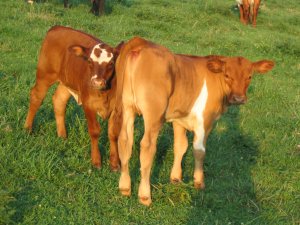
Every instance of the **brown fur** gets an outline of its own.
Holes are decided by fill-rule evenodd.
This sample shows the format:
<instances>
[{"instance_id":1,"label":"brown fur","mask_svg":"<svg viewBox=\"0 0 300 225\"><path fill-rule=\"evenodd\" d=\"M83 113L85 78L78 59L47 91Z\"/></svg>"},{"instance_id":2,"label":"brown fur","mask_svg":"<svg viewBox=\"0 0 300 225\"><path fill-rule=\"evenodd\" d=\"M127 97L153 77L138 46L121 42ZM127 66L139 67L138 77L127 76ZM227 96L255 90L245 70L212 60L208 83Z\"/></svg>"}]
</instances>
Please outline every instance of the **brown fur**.
<instances>
[{"instance_id":1,"label":"brown fur","mask_svg":"<svg viewBox=\"0 0 300 225\"><path fill-rule=\"evenodd\" d=\"M97 44L104 42L80 31L65 27L59 26L55 26L49 30L43 42L38 61L36 76L36 82L30 93L30 104L29 109L24 127L31 131L34 118L50 86L57 82L59 84L53 97L53 102L58 136L66 138L67 134L65 126L65 112L67 103L71 95L70 91L78 96L78 104L82 104L88 124L88 129L91 140L91 157L93 165L99 168L101 165L101 157L98 146L98 138L100 134L100 126L96 118L97 113L104 119L109 117L115 105L116 79L114 75L114 67L110 67L107 63L103 65L93 65L93 62L88 57L92 49ZM110 158L110 164L113 171L118 168L119 163L116 140L119 130L114 128L113 118L109 121L110 125L109 136L111 145ZM95 74L106 80L109 87L101 91L92 84L91 79ZM106 49L114 54L114 61L117 57L122 44L115 48L111 48L106 45Z\"/></svg>"},{"instance_id":2,"label":"brown fur","mask_svg":"<svg viewBox=\"0 0 300 225\"><path fill-rule=\"evenodd\" d=\"M264 60L253 63L242 57L207 56L202 57L174 54L164 47L137 37L130 40L122 49L116 65L117 87L116 112L120 111L123 119L118 142L118 146L121 165L121 173L119 188L123 195L131 195L131 182L129 172L129 160L131 156L133 140L134 119L136 114L142 114L144 121L144 135L140 144L141 182L139 188L139 198L141 203L145 205L151 205L150 176L151 167L156 150L157 136L164 121L173 122L174 132L174 163L171 174L171 181L176 182L181 180L181 165L182 157L187 148L186 130L194 131L194 155L195 159L194 184L196 188L204 188L203 161L205 157L205 150L200 147L206 145L206 140L215 120L217 120L230 104L242 104L246 102L246 92L249 85L252 73L256 72L263 73L271 70L274 65L272 61ZM206 82L208 97L203 113L203 128L205 132L202 140L199 134L199 127L198 120L191 111L202 89Z\"/></svg>"}]
</instances>

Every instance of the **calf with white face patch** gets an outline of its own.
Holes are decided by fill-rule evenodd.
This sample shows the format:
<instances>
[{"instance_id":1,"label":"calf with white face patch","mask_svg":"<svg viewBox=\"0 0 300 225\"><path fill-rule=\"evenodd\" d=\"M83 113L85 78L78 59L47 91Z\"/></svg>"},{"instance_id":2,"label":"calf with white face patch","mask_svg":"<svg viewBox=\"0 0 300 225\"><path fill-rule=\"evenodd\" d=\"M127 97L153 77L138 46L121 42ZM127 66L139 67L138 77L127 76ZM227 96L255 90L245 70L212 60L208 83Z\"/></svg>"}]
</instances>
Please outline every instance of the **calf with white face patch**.
<instances>
[{"instance_id":1,"label":"calf with white face patch","mask_svg":"<svg viewBox=\"0 0 300 225\"><path fill-rule=\"evenodd\" d=\"M91 75L91 83L94 88L101 90L105 90L109 88L110 81L111 81L114 70L114 63L116 59L116 50L109 46L104 43L97 44L92 48L88 48L81 46L71 46L69 49L75 53L75 55L79 56L88 61L89 67L89 71ZM120 49L119 45L116 49Z\"/></svg>"},{"instance_id":2,"label":"calf with white face patch","mask_svg":"<svg viewBox=\"0 0 300 225\"><path fill-rule=\"evenodd\" d=\"M30 104L25 124L25 128L32 131L33 120L50 86L58 82L58 86L53 97L53 102L58 136L66 138L67 134L65 124L65 112L67 103L70 97L74 96L75 100L83 107L88 124L88 129L91 140L91 154L92 164L99 169L101 165L101 157L98 145L98 138L100 134L100 126L97 120L97 114L105 119L110 116L115 103L116 79L114 75L114 64L117 58L123 42L119 44L116 48L112 48L98 39L80 31L65 27L59 26L55 26L49 30L43 42L39 57L36 76L36 82L30 93ZM112 124L109 133L110 145L110 165L113 170L117 170L119 166L119 160L116 141L118 133L118 129L114 129L114 124L112 120L108 122Z\"/></svg>"}]
</instances>

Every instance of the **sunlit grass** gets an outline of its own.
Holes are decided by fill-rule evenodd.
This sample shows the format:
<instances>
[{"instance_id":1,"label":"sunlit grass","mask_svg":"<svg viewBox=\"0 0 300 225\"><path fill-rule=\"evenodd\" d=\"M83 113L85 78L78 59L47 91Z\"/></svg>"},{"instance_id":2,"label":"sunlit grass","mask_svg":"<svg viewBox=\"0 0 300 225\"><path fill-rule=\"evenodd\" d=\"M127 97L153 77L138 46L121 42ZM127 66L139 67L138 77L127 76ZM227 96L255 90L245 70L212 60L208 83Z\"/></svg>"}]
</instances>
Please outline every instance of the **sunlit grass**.
<instances>
[{"instance_id":1,"label":"sunlit grass","mask_svg":"<svg viewBox=\"0 0 300 225\"><path fill-rule=\"evenodd\" d=\"M294 0L282 1L278 0L264 1L259 12L257 29L240 24L234 1L208 0L119 0L106 1L106 16L96 17L89 13L89 0L68 0L73 3L71 9L63 9L63 1L53 0L38 1L31 6L20 0L0 1L0 93L1 97L0 114L0 224L226 224L300 224L300 148L300 38L300 5ZM219 54L234 56L241 55L252 60L271 59L277 62L274 70L268 74L255 77L248 92L249 102L243 106L231 108L218 122L208 140L205 164L206 191L198 191L193 188L193 157L190 145L183 162L183 183L175 186L168 182L173 156L173 135L171 125L166 123L159 137L157 156L151 173L153 204L149 209L138 203L137 194L139 179L139 143L143 134L142 119L136 119L135 142L131 163L132 193L131 198L123 198L118 191L119 173L110 173L108 161L107 121L101 121L102 133L99 143L103 157L103 169L94 170L90 164L90 143L83 111L73 100L69 102L66 119L69 139L63 140L56 137L56 129L51 98L54 88L51 89L36 117L33 134L25 133L23 126L29 103L29 92L35 80L35 70L41 42L49 28L57 24L68 26L90 33L111 45L138 35L163 45L175 52L198 55ZM192 135L188 134L190 144Z\"/></svg>"}]
</instances>

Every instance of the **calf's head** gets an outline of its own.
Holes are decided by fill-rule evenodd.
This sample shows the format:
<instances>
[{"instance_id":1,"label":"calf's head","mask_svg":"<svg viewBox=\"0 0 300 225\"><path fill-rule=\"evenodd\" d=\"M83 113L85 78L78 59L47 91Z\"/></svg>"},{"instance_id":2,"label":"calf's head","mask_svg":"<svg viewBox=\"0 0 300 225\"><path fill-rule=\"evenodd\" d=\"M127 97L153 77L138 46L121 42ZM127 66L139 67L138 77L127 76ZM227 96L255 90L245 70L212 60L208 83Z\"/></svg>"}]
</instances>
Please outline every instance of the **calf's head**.
<instances>
[{"instance_id":1,"label":"calf's head","mask_svg":"<svg viewBox=\"0 0 300 225\"><path fill-rule=\"evenodd\" d=\"M105 90L110 88L110 82L113 77L114 72L115 68L114 64L119 54L120 50L124 43L125 42L121 42L116 48L113 48L104 43L100 43L90 48L88 48L78 45L71 46L69 49L72 53L81 58L87 61L90 77L91 87L101 90Z\"/></svg>"},{"instance_id":2,"label":"calf's head","mask_svg":"<svg viewBox=\"0 0 300 225\"><path fill-rule=\"evenodd\" d=\"M274 66L274 62L269 60L263 60L255 62L252 62L242 57L217 57L208 61L207 66L209 70L215 73L220 73L225 82L226 89L227 95L227 100L229 104L243 104L247 102L247 98L246 94L252 78L253 74L258 73L262 74L267 72L271 70Z\"/></svg>"}]
</instances>

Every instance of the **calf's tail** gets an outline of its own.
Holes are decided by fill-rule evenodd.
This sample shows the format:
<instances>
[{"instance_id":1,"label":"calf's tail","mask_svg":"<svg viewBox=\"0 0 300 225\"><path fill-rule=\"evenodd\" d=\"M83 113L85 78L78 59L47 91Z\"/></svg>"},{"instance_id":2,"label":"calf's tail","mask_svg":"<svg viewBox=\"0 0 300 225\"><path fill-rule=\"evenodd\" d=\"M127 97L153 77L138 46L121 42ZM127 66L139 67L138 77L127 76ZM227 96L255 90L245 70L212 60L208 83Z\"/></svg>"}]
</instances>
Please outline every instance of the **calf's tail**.
<instances>
[{"instance_id":1,"label":"calf's tail","mask_svg":"<svg viewBox=\"0 0 300 225\"><path fill-rule=\"evenodd\" d=\"M123 105L122 104L122 96L124 85L124 78L128 60L128 58L130 54L133 50L139 49L143 46L148 43L147 41L139 37L134 37L125 44L122 48L117 60L116 65L117 88L116 95L116 101L115 110L116 116L121 116L122 112Z\"/></svg>"}]
</instances>

